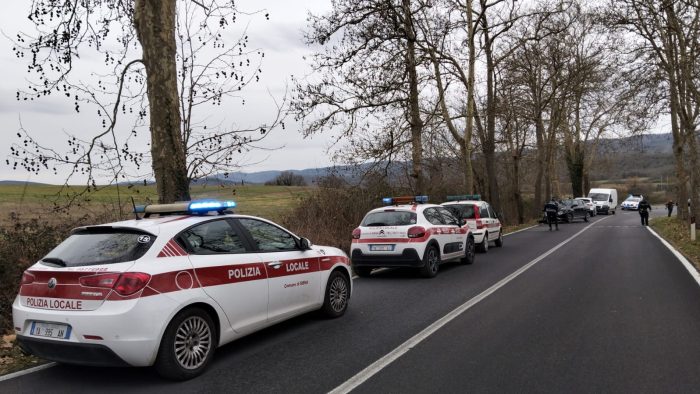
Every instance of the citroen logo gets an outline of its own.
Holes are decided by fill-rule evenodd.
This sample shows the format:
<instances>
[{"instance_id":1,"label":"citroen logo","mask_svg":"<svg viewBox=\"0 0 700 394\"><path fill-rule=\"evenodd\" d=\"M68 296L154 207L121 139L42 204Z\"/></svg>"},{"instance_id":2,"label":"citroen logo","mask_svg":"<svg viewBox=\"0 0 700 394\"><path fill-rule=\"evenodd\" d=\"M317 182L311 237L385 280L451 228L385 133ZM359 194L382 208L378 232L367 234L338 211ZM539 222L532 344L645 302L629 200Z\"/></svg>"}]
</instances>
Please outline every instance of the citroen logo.
<instances>
[{"instance_id":1,"label":"citroen logo","mask_svg":"<svg viewBox=\"0 0 700 394\"><path fill-rule=\"evenodd\" d=\"M57 284L57 282L56 278L50 278L47 284L48 288L51 289L55 288Z\"/></svg>"}]
</instances>

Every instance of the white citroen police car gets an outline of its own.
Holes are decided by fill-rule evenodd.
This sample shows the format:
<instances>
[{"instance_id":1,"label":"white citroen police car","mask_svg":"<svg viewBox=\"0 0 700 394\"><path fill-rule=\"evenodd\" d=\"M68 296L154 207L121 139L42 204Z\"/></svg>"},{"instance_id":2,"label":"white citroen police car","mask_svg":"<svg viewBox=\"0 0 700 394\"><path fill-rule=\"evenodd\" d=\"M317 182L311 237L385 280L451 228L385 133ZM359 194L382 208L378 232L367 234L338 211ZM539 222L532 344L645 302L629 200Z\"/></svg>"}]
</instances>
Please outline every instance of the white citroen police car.
<instances>
[{"instance_id":1,"label":"white citroen police car","mask_svg":"<svg viewBox=\"0 0 700 394\"><path fill-rule=\"evenodd\" d=\"M446 196L447 202L440 204L452 212L454 216L458 217L465 222L474 235L477 250L484 253L488 252L489 244L492 240L497 247L503 246L503 241L502 226L498 216L490 205L486 202L481 200L481 196L478 194L474 195L466 195Z\"/></svg>"},{"instance_id":2,"label":"white citroen police car","mask_svg":"<svg viewBox=\"0 0 700 394\"><path fill-rule=\"evenodd\" d=\"M250 333L300 314L319 309L329 317L339 317L346 311L352 288L350 265L347 255L339 249L322 246L312 246L310 242L265 219L230 213L235 202L197 201L196 202L144 206L142 219L76 228L69 237L23 274L19 293L13 305L14 326L19 344L25 351L43 358L60 362L100 366L154 366L162 376L180 380L199 375L211 360L217 347Z\"/></svg>"},{"instance_id":3,"label":"white citroen police car","mask_svg":"<svg viewBox=\"0 0 700 394\"><path fill-rule=\"evenodd\" d=\"M427 204L428 196L384 198L383 202L386 206L372 210L366 214L359 227L352 232L351 258L354 271L361 277L369 276L374 268L389 267L418 267L422 276L433 277L437 274L440 263L455 260L470 264L474 261L474 238L468 227L460 225L457 220L450 212L440 205Z\"/></svg>"}]
</instances>

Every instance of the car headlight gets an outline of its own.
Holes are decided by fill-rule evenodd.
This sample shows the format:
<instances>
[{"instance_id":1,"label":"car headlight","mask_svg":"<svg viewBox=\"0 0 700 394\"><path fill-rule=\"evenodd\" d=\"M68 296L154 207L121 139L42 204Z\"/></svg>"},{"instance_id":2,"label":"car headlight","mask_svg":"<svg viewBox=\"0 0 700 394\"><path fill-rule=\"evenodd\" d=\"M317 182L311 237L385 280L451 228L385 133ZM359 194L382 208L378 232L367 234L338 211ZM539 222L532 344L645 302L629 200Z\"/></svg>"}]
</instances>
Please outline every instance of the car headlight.
<instances>
[{"instance_id":1,"label":"car headlight","mask_svg":"<svg viewBox=\"0 0 700 394\"><path fill-rule=\"evenodd\" d=\"M564 213L563 211L559 211L558 214L560 215Z\"/></svg>"}]
</instances>

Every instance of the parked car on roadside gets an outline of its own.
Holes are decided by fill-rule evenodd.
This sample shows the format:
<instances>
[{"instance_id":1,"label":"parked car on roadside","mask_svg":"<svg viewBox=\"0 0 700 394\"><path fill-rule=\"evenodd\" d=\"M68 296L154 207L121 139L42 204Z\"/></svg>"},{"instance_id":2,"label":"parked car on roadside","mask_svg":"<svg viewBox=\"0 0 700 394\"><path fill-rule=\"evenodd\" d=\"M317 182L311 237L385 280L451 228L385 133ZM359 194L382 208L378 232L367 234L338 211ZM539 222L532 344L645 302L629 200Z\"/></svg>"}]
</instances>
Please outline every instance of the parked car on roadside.
<instances>
[{"instance_id":1,"label":"parked car on roadside","mask_svg":"<svg viewBox=\"0 0 700 394\"><path fill-rule=\"evenodd\" d=\"M574 199L567 199L559 201L559 207L558 218L565 221L569 223L573 222L576 219L582 219L588 223L589 211L585 204L583 204L578 201Z\"/></svg>"},{"instance_id":2,"label":"parked car on roadside","mask_svg":"<svg viewBox=\"0 0 700 394\"><path fill-rule=\"evenodd\" d=\"M419 270L421 275L428 278L433 277L437 274L440 264L451 261L458 261L464 264L472 264L474 260L474 237L469 227L461 224L453 214L443 206L427 203L428 196L405 196L383 198L385 206L371 210L365 216L360 224L352 233L351 258L354 271L360 277L370 276L373 269L389 267L413 267Z\"/></svg>"},{"instance_id":3,"label":"parked car on roadside","mask_svg":"<svg viewBox=\"0 0 700 394\"><path fill-rule=\"evenodd\" d=\"M639 204L643 198L640 196L635 196L631 195L621 203L621 209L624 210L638 210L639 208Z\"/></svg>"},{"instance_id":4,"label":"parked car on roadside","mask_svg":"<svg viewBox=\"0 0 700 394\"><path fill-rule=\"evenodd\" d=\"M495 246L502 247L503 243L502 225L498 216L488 202L480 200L480 195L465 195L447 196L447 202L440 204L452 212L455 216L460 218L467 225L474 235L477 250L484 253L488 251L490 242L494 242Z\"/></svg>"},{"instance_id":5,"label":"parked car on roadside","mask_svg":"<svg viewBox=\"0 0 700 394\"><path fill-rule=\"evenodd\" d=\"M589 211L589 216L591 217L596 216L597 212L596 211L596 207L591 198L585 197L577 197L579 198L575 198L575 200L579 201L585 205Z\"/></svg>"},{"instance_id":6,"label":"parked car on roadside","mask_svg":"<svg viewBox=\"0 0 700 394\"><path fill-rule=\"evenodd\" d=\"M210 363L217 347L276 323L313 310L319 310L329 317L339 317L345 313L352 292L352 283L349 257L342 251L334 247L317 246L268 220L252 216L232 214L235 202L208 200L168 204L149 205L138 209L144 215L133 220L81 227L74 230L63 242L23 273L19 293L12 306L15 333L20 347L27 352L46 359L64 363L94 366L153 366L162 376L177 380L189 379L201 374Z\"/></svg>"}]
</instances>

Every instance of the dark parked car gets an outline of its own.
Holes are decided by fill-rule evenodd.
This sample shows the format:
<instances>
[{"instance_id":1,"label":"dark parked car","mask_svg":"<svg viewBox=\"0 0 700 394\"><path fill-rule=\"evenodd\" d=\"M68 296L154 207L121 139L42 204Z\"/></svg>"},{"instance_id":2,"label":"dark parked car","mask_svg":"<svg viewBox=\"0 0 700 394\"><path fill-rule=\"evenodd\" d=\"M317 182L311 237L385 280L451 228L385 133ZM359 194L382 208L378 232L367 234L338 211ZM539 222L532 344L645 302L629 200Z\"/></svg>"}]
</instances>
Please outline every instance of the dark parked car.
<instances>
[{"instance_id":1,"label":"dark parked car","mask_svg":"<svg viewBox=\"0 0 700 394\"><path fill-rule=\"evenodd\" d=\"M586 222L588 222L589 210L583 202L577 200L567 199L558 201L559 209L558 214L558 218L560 222L566 222L570 223L577 219L582 219ZM546 216L543 215L542 219L539 221L542 223L547 223Z\"/></svg>"},{"instance_id":2,"label":"dark parked car","mask_svg":"<svg viewBox=\"0 0 700 394\"><path fill-rule=\"evenodd\" d=\"M582 219L586 222L588 222L588 209L585 204L581 202L576 200L567 199L559 201L559 210L558 215L559 219L568 222L572 222L576 219Z\"/></svg>"}]
</instances>

